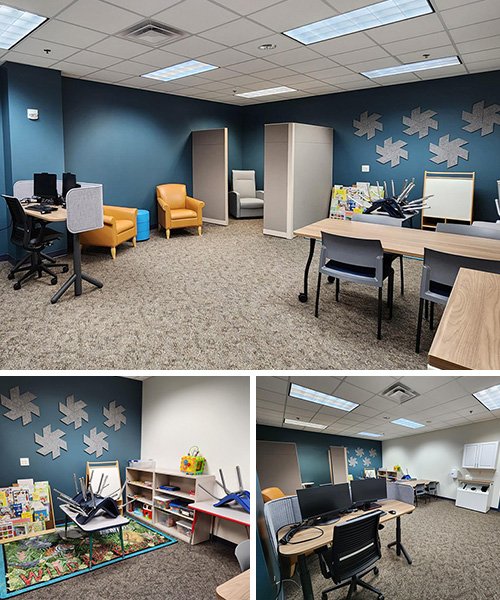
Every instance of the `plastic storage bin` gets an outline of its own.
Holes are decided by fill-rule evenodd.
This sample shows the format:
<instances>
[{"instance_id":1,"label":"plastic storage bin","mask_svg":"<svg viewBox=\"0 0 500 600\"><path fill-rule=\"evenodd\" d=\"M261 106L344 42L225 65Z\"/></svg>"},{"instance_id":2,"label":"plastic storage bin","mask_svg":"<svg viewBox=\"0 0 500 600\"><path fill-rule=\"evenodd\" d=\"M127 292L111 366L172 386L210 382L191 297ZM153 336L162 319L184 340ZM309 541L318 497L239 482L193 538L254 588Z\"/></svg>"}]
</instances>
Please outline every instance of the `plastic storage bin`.
<instances>
[{"instance_id":1,"label":"plastic storage bin","mask_svg":"<svg viewBox=\"0 0 500 600\"><path fill-rule=\"evenodd\" d=\"M144 241L149 239L150 235L150 219L149 210L139 209L137 216L137 241Z\"/></svg>"}]
</instances>

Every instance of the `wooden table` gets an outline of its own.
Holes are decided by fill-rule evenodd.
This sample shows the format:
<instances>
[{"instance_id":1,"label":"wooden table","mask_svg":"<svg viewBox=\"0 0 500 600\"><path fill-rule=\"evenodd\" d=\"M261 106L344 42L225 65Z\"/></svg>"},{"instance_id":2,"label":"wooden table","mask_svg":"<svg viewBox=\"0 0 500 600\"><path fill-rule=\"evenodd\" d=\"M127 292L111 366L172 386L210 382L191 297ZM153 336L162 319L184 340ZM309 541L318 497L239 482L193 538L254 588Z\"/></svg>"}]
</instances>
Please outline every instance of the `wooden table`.
<instances>
[{"instance_id":1,"label":"wooden table","mask_svg":"<svg viewBox=\"0 0 500 600\"><path fill-rule=\"evenodd\" d=\"M457 277L430 349L427 361L431 367L442 369L463 369L500 370L500 275L461 268Z\"/></svg>"},{"instance_id":2,"label":"wooden table","mask_svg":"<svg viewBox=\"0 0 500 600\"><path fill-rule=\"evenodd\" d=\"M359 510L343 516L333 524L319 526L325 533L318 538L318 532L314 530L306 530L298 532L293 538L294 544L280 544L279 553L284 556L297 557L299 568L299 572L304 600L314 600L314 595L306 558L306 554L326 545L332 541L335 526L352 519L370 513ZM377 502L386 513L380 519L380 524L396 519L396 540L390 543L388 547L395 546L397 555L403 554L410 565L412 560L401 542L401 516L412 513L415 509L414 505L395 500L383 500ZM278 533L280 539L286 533L287 528L282 528ZM391 509L396 514L390 514Z\"/></svg>"},{"instance_id":3,"label":"wooden table","mask_svg":"<svg viewBox=\"0 0 500 600\"><path fill-rule=\"evenodd\" d=\"M416 479L414 480L397 480L397 482L396 483L410 486L415 489L416 485L427 485L435 480Z\"/></svg>"},{"instance_id":4,"label":"wooden table","mask_svg":"<svg viewBox=\"0 0 500 600\"><path fill-rule=\"evenodd\" d=\"M67 219L67 209L60 206L55 208L58 210L44 214L43 214L38 211L30 210L30 206L39 206L40 204L36 202L27 205L23 205L25 213L32 217L51 223L61 222L65 222Z\"/></svg>"},{"instance_id":5,"label":"wooden table","mask_svg":"<svg viewBox=\"0 0 500 600\"><path fill-rule=\"evenodd\" d=\"M216 590L217 598L224 600L250 600L250 570L248 569L230 580L218 586Z\"/></svg>"},{"instance_id":6,"label":"wooden table","mask_svg":"<svg viewBox=\"0 0 500 600\"><path fill-rule=\"evenodd\" d=\"M355 221L346 221L327 218L294 231L294 235L310 239L310 249L304 273L304 289L299 295L300 302L306 302L308 298L308 281L309 269L313 258L316 240L321 240L321 231L343 236L366 239L377 239L381 242L384 252L422 258L424 254L424 247L451 254L483 259L494 260L500 260L500 240L453 234L417 229L381 225Z\"/></svg>"},{"instance_id":7,"label":"wooden table","mask_svg":"<svg viewBox=\"0 0 500 600\"><path fill-rule=\"evenodd\" d=\"M215 519L220 519L236 523L247 528L247 532L250 525L250 514L245 511L239 506L231 507L215 507L213 500L197 502L189 504L189 508L194 510L194 517L192 531L192 545L209 540L213 530L213 523Z\"/></svg>"}]
</instances>

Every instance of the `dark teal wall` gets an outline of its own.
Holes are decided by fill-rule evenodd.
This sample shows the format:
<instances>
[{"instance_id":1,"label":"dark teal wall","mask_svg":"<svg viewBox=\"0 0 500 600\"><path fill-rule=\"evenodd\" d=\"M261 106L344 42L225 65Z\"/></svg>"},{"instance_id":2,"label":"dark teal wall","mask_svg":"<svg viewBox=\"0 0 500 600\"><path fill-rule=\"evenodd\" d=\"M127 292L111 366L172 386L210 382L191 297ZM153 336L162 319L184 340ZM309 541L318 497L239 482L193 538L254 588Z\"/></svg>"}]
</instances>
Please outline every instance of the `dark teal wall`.
<instances>
[{"instance_id":1,"label":"dark teal wall","mask_svg":"<svg viewBox=\"0 0 500 600\"><path fill-rule=\"evenodd\" d=\"M186 183L192 193L192 173L191 134L193 130L229 127L229 169L241 168L240 131L240 109L234 106L103 84L63 78L63 100L66 165L69 170L76 173L79 180L103 183L105 203L143 208L151 211L151 223L156 224L156 185L171 182Z\"/></svg>"},{"instance_id":2,"label":"dark teal wall","mask_svg":"<svg viewBox=\"0 0 500 600\"><path fill-rule=\"evenodd\" d=\"M437 144L440 137L450 133L450 140L459 137L469 142L465 147L469 152L469 161L461 160L449 171L476 171L474 219L495 221L497 217L494 202L497 192L496 182L500 177L500 125L497 125L493 133L482 137L480 132L468 133L461 128L468 124L462 120L462 111L470 112L474 103L485 100L487 105L500 104L500 71L488 73L434 80L423 82L277 102L245 107L243 148L244 168L258 170L258 186L263 186L264 124L276 122L298 122L333 127L335 131L334 152L334 182L349 185L357 181L394 180L399 186L405 178L416 177L417 187L411 198L421 194L424 170L447 171L446 163L439 165L430 161L429 142ZM403 133L402 117L418 107L437 112L438 130L431 129L428 136L418 140L418 134L411 136ZM382 145L388 137L407 142L408 160L401 160L400 166L392 168L377 162L376 145ZM371 139L354 135L353 121L366 111L380 114L384 129ZM372 171L368 174L361 172L361 164L370 164Z\"/></svg>"},{"instance_id":3,"label":"dark teal wall","mask_svg":"<svg viewBox=\"0 0 500 600\"><path fill-rule=\"evenodd\" d=\"M348 461L357 462L353 465L348 464L348 472L356 479L363 477L365 468L372 468L377 469L382 467L382 442L342 436L257 425L257 440L270 441L292 442L296 443L297 447L302 482L313 482L317 485L331 482L328 457L328 446L345 446L347 450ZM363 459L369 459L371 464L364 466ZM370 451L375 451L375 456L370 455Z\"/></svg>"},{"instance_id":4,"label":"dark teal wall","mask_svg":"<svg viewBox=\"0 0 500 600\"><path fill-rule=\"evenodd\" d=\"M32 478L36 480L48 480L51 486L67 493L73 493L73 473L84 477L87 461L119 460L122 471L122 482L124 481L126 464L129 459L140 457L141 439L142 383L119 377L81 377L59 376L51 377L5 376L0 378L0 391L2 403L0 403L0 487L7 486L19 478ZM10 409L2 404L10 397L10 390L18 386L21 394L29 392L36 397L33 401L39 408L40 416L32 415L32 422L23 427L21 419L12 420L4 416ZM67 451L61 450L61 456L53 460L51 454L44 456L36 452L41 447L35 443L34 433L42 434L43 427L51 425L52 431L59 429L66 433L63 438L67 443ZM74 395L76 399L87 403L88 422L83 421L81 428L75 429L74 424L66 425L60 421L65 415L59 411L59 402L65 403L68 395ZM86 453L83 438L95 427L106 434L109 448L100 458ZM125 408L126 423L117 431L104 425L103 409L112 399ZM29 457L30 467L20 467L20 457Z\"/></svg>"}]
</instances>

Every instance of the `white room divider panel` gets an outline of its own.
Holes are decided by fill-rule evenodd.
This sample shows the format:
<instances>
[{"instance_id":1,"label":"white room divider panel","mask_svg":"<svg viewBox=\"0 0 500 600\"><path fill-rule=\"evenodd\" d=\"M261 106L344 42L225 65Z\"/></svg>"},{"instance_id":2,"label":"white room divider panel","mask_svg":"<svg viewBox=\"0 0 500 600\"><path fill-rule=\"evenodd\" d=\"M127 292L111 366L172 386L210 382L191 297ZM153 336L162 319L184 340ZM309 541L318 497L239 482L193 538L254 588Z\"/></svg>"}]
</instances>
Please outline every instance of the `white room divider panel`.
<instances>
[{"instance_id":1,"label":"white room divider panel","mask_svg":"<svg viewBox=\"0 0 500 600\"><path fill-rule=\"evenodd\" d=\"M204 201L206 205L203 210L203 221L223 225L228 225L228 132L227 128L195 131L192 132L192 159L193 181L193 196L198 199Z\"/></svg>"}]
</instances>

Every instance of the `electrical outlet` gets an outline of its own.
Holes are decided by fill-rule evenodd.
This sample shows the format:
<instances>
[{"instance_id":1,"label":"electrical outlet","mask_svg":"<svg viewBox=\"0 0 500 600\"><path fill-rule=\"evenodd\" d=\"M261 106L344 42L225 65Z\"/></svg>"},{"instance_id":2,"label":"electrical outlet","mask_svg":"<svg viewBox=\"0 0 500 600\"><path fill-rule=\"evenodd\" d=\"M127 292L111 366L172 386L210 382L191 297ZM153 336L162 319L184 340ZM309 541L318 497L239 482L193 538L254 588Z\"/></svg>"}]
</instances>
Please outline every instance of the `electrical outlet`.
<instances>
[{"instance_id":1,"label":"electrical outlet","mask_svg":"<svg viewBox=\"0 0 500 600\"><path fill-rule=\"evenodd\" d=\"M30 461L29 458L20 458L20 466L26 467L30 465Z\"/></svg>"},{"instance_id":2,"label":"electrical outlet","mask_svg":"<svg viewBox=\"0 0 500 600\"><path fill-rule=\"evenodd\" d=\"M361 171L364 173L366 173L370 172L370 165L362 165L361 167Z\"/></svg>"}]
</instances>

